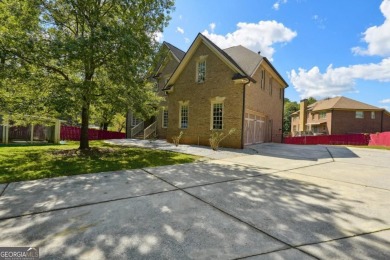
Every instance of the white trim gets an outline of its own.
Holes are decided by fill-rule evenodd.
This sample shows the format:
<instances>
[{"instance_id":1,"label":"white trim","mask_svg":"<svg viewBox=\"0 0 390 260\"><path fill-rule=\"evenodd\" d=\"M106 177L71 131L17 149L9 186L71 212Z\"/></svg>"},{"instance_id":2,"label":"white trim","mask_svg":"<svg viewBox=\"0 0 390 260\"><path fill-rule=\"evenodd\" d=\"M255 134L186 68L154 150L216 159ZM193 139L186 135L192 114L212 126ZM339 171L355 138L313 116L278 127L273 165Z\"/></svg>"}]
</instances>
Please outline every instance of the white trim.
<instances>
[{"instance_id":1,"label":"white trim","mask_svg":"<svg viewBox=\"0 0 390 260\"><path fill-rule=\"evenodd\" d=\"M163 107L162 110L162 120L161 127L164 128L168 128L168 122L169 118L168 109L167 107ZM167 114L167 118L166 125L164 124L165 122L165 111Z\"/></svg>"},{"instance_id":2,"label":"white trim","mask_svg":"<svg viewBox=\"0 0 390 260\"><path fill-rule=\"evenodd\" d=\"M178 125L179 129L188 129L189 127L189 101L179 101L179 120ZM186 127L182 127L182 107L187 107L187 125Z\"/></svg>"},{"instance_id":3,"label":"white trim","mask_svg":"<svg viewBox=\"0 0 390 260\"><path fill-rule=\"evenodd\" d=\"M212 99L210 99L211 103L210 108L210 130L223 130L224 128L224 116L225 112L224 103L225 97L216 97ZM221 104L222 106L222 128L220 129L214 128L214 105L216 105L217 104Z\"/></svg>"},{"instance_id":4,"label":"white trim","mask_svg":"<svg viewBox=\"0 0 390 260\"><path fill-rule=\"evenodd\" d=\"M206 60L208 55L204 55L199 57L196 62L196 69L195 74L196 72L195 79L196 83L204 83L206 79L207 63L207 61ZM199 79L199 73L200 63L204 63L204 79L202 80Z\"/></svg>"}]
</instances>

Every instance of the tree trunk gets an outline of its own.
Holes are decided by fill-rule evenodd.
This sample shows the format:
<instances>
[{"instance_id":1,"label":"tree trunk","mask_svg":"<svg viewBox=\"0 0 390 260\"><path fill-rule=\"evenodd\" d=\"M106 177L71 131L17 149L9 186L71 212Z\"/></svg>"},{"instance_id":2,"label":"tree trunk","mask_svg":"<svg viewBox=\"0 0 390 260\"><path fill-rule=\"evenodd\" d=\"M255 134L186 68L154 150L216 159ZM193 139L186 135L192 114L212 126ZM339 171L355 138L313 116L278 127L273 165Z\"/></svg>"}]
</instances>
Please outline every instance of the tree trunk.
<instances>
[{"instance_id":1,"label":"tree trunk","mask_svg":"<svg viewBox=\"0 0 390 260\"><path fill-rule=\"evenodd\" d=\"M89 138L88 134L89 120L89 102L84 102L83 106L82 107L82 119L81 130L80 141L80 145L79 149L81 150L85 150L89 149Z\"/></svg>"}]
</instances>

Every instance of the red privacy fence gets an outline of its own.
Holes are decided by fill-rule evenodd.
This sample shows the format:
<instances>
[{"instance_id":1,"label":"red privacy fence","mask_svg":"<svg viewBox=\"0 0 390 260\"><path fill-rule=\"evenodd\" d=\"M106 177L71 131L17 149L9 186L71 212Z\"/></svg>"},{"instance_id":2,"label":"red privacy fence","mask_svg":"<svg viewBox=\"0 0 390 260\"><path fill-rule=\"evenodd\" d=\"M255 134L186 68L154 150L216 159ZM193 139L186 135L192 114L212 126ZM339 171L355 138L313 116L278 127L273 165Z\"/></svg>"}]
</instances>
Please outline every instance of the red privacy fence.
<instances>
[{"instance_id":1,"label":"red privacy fence","mask_svg":"<svg viewBox=\"0 0 390 260\"><path fill-rule=\"evenodd\" d=\"M390 146L390 132L381 132L383 133L370 134L370 139L369 146Z\"/></svg>"},{"instance_id":2,"label":"red privacy fence","mask_svg":"<svg viewBox=\"0 0 390 260\"><path fill-rule=\"evenodd\" d=\"M370 136L366 134L347 134L345 135L326 135L310 136L292 137L288 137L284 138L284 143L288 144L313 145L317 144L332 145L368 145L370 138Z\"/></svg>"},{"instance_id":3,"label":"red privacy fence","mask_svg":"<svg viewBox=\"0 0 390 260\"><path fill-rule=\"evenodd\" d=\"M100 130L93 129L89 129L89 140L94 140L115 139L121 139L126 138L126 134L124 133L115 132ZM79 127L67 126L63 126L65 125L61 126L61 131L60 136L61 140L69 140L76 141L80 140L80 129Z\"/></svg>"}]
</instances>

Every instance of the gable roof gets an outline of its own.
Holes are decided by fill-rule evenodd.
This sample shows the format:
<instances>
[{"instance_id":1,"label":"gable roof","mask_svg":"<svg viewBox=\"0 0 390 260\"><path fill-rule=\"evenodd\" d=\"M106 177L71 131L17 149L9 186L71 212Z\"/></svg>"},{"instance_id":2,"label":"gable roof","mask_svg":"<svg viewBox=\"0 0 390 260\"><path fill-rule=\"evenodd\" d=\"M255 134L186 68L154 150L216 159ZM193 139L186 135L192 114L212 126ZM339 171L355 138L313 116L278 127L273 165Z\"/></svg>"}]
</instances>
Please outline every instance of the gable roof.
<instances>
[{"instance_id":1,"label":"gable roof","mask_svg":"<svg viewBox=\"0 0 390 260\"><path fill-rule=\"evenodd\" d=\"M308 106L308 110L316 111L333 109L344 110L384 110L384 109L377 107L364 103L348 98L342 96L338 96L338 97L327 99L321 100L314 103Z\"/></svg>"},{"instance_id":2,"label":"gable roof","mask_svg":"<svg viewBox=\"0 0 390 260\"><path fill-rule=\"evenodd\" d=\"M173 45L169 43L164 41L163 44L164 45L167 47L178 61L179 63L182 60L185 55L185 52Z\"/></svg>"},{"instance_id":3,"label":"gable roof","mask_svg":"<svg viewBox=\"0 0 390 260\"><path fill-rule=\"evenodd\" d=\"M267 58L260 55L240 45L223 50L206 37L200 33L199 33L184 56L180 63L173 73L163 90L169 90L175 82L192 57L195 51L202 42L223 61L226 65L232 69L235 73L232 79L243 79L245 78L255 83L257 82L252 77L255 72L262 62L265 62L277 76L281 81L286 88L288 85L284 79L272 65Z\"/></svg>"},{"instance_id":4,"label":"gable roof","mask_svg":"<svg viewBox=\"0 0 390 260\"><path fill-rule=\"evenodd\" d=\"M225 49L223 51L235 61L243 70L246 74L252 76L263 59L263 56L260 55L255 53L248 49L240 45L236 46Z\"/></svg>"},{"instance_id":5,"label":"gable roof","mask_svg":"<svg viewBox=\"0 0 390 260\"><path fill-rule=\"evenodd\" d=\"M170 88L171 84L172 86L176 80L188 63L193 55L195 51L202 42L207 46L223 61L234 71L239 74L250 80L256 82L250 76L246 74L236 61L206 37L200 33L199 33L193 42L185 55L179 65L173 73L166 85L165 89Z\"/></svg>"}]
</instances>

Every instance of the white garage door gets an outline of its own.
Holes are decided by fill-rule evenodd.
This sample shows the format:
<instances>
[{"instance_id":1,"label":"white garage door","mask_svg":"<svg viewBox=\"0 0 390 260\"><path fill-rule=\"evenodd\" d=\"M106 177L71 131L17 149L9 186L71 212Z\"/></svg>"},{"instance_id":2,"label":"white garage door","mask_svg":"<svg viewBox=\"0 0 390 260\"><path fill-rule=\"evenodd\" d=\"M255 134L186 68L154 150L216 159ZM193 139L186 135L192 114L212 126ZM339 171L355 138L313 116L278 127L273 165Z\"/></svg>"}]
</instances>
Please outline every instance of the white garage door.
<instances>
[{"instance_id":1,"label":"white garage door","mask_svg":"<svg viewBox=\"0 0 390 260\"><path fill-rule=\"evenodd\" d=\"M245 113L245 117L244 136L244 144L247 145L251 144L262 143L265 141L266 127L266 121L264 116L261 116L248 113Z\"/></svg>"}]
</instances>

